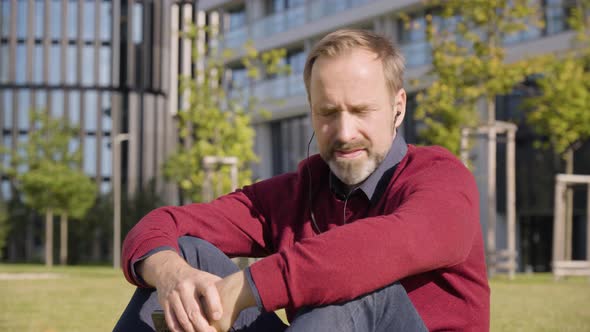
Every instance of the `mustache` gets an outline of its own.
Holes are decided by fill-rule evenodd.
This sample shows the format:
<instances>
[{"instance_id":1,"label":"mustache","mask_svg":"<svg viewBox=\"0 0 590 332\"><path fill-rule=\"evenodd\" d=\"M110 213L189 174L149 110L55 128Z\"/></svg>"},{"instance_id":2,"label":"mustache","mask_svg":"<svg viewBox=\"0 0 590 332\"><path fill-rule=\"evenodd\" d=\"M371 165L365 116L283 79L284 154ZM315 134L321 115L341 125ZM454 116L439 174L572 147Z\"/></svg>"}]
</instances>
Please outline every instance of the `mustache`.
<instances>
[{"instance_id":1,"label":"mustache","mask_svg":"<svg viewBox=\"0 0 590 332\"><path fill-rule=\"evenodd\" d=\"M359 139L357 140L348 142L344 142L338 141L333 143L330 148L330 152L333 153L336 151L347 151L361 149L366 149L370 147L370 142L364 139Z\"/></svg>"}]
</instances>

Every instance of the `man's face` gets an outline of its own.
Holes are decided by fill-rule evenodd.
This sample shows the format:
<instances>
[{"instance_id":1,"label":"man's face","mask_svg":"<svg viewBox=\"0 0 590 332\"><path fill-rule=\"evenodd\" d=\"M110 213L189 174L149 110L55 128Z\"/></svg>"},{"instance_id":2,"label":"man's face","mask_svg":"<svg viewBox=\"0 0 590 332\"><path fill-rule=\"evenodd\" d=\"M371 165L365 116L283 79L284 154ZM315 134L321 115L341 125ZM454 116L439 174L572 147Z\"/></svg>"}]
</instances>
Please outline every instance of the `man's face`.
<instances>
[{"instance_id":1,"label":"man's face","mask_svg":"<svg viewBox=\"0 0 590 332\"><path fill-rule=\"evenodd\" d=\"M320 155L328 164L332 172L345 184L353 186L363 182L381 163L389 150L395 134L395 128L401 124L405 112L406 92L402 89L394 93L389 91L384 76L382 63L373 52L361 49L357 49L335 57L320 56L314 64L310 84L310 101L312 113L312 123L317 139ZM395 124L396 112L400 112Z\"/></svg>"}]
</instances>

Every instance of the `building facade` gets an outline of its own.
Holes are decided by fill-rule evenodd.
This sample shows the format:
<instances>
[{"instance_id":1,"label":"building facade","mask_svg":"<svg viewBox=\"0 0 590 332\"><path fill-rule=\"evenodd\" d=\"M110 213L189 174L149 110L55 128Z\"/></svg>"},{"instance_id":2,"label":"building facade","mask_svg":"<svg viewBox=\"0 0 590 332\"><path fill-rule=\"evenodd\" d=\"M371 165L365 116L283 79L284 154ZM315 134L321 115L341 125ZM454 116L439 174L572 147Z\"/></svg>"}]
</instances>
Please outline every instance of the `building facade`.
<instances>
[{"instance_id":1,"label":"building facade","mask_svg":"<svg viewBox=\"0 0 590 332\"><path fill-rule=\"evenodd\" d=\"M239 49L246 39L252 39L260 51L284 47L287 51L286 63L291 66L292 74L286 77L272 77L256 82L252 88L259 101L282 99L280 107L268 102L272 115L271 119L258 119L256 123L256 148L261 161L256 167L256 178L265 178L295 169L299 161L305 158L310 137L309 109L302 76L306 56L315 42L324 35L338 28L351 27L372 30L390 37L401 49L406 59L407 66L405 87L408 94L408 112L401 132L409 143L419 143L417 134L421 125L412 116L416 106L415 97L420 88L407 84L413 80L422 78L429 69L431 61L430 47L426 35L426 16L428 12L422 1L412 0L391 1L387 0L255 0L241 1L201 0L198 8L208 14L214 13L220 17L219 23L224 47ZM497 97L497 120L516 122L520 128L517 134L517 247L520 270L546 271L550 270L552 233L554 175L563 171L562 160L550 152L536 149L533 142L543 138L536 136L528 125L520 104L523 98L531 94L531 87L524 84L509 95ZM565 0L540 0L545 27L530 26L526 31L506 37L507 61L514 61L525 57L568 50L572 34L567 24L571 3ZM480 190L481 221L485 239L487 222L485 194L487 190L487 148L483 137L472 152L474 171ZM506 248L506 214L505 199L506 177L505 170L498 166L497 179L498 224L497 243L499 248ZM575 206L573 251L575 260L584 254L584 193L581 193ZM590 174L590 146L586 145L577 151L575 173ZM499 166L505 162L505 145L499 143L497 153ZM230 64L230 70L237 72L233 77L240 79L243 68ZM406 23L400 16L402 12L410 20ZM313 154L315 147L314 142L311 147Z\"/></svg>"},{"instance_id":2,"label":"building facade","mask_svg":"<svg viewBox=\"0 0 590 332\"><path fill-rule=\"evenodd\" d=\"M80 128L80 134L71 144L71 149L82 149L82 170L95 180L97 188L103 195L108 195L119 182L131 194L140 191L153 179L159 191L165 188L160 169L167 152L172 150L176 142L173 119L169 111L170 67L166 65L170 62L170 5L167 1L74 0L0 0L0 144L15 150L18 142L26 141L30 130L29 113L31 109L44 110L54 117L59 117ZM17 260L23 252L25 257L36 257L43 228L31 219L13 228L9 241L8 256ZM0 179L0 193L3 200L8 200L15 194L6 175ZM99 250L109 250L108 237L99 232L96 237L103 239ZM5 155L1 161L8 166L11 157Z\"/></svg>"},{"instance_id":3,"label":"building facade","mask_svg":"<svg viewBox=\"0 0 590 332\"><path fill-rule=\"evenodd\" d=\"M102 193L112 192L118 170L125 189L130 194L142 191L151 179L155 179L157 190L167 203L179 203L176 189L162 180L161 164L178 143L174 115L186 105L187 96L179 90L179 77L192 75L196 64L190 60L194 42L182 36L192 22L202 26L214 26L222 39L203 39L207 42L215 41L225 48L239 49L250 38L261 51L279 48L287 49L286 62L291 68L291 75L264 78L251 85L250 90L273 116L269 118L255 118L256 151L260 159L254 170L255 180L294 170L307 153L311 135L308 104L302 77L306 57L315 42L331 31L344 27L367 29L382 33L398 44L407 59L406 82L423 77L430 67L430 47L426 38L424 2L417 0L207 0L182 2L158 0L0 0L0 144L15 148L18 141L26 140L29 128L28 109L41 108L56 116L64 116L82 129L79 139L72 144L83 149L83 170L94 179ZM535 149L533 143L539 139L527 125L518 103L531 91L524 84L508 96L498 96L497 119L517 122L517 211L519 264L522 270L546 271L550 268L552 232L553 175L563 170L561 160L551 153ZM507 60L511 61L531 55L563 51L569 48L572 34L567 25L568 0L540 0L546 24L506 38ZM414 120L415 97L420 88L405 84L408 95L408 113L401 131L409 143L417 143L420 124ZM33 251L42 229L29 222L26 229L16 233L8 252ZM481 193L481 211L487 209L485 200L487 165L485 143L473 152L474 171ZM574 215L574 258L584 251L586 240L575 234L583 234L584 196L578 195ZM243 86L247 80L246 70L234 59L227 62L227 77L232 86ZM590 174L590 147L587 143L576 155L575 173ZM505 210L503 192L505 173L498 167L498 228L505 226ZM8 178L0 179L0 192L5 200L12 194ZM114 147L122 146L120 163L113 164ZM506 241L506 234L499 231L496 239L501 248ZM498 146L498 165L503 162L503 145ZM487 228L486 213L481 213L482 230ZM410 19L407 24L399 17L402 13ZM318 152L313 141L309 153Z\"/></svg>"}]
</instances>

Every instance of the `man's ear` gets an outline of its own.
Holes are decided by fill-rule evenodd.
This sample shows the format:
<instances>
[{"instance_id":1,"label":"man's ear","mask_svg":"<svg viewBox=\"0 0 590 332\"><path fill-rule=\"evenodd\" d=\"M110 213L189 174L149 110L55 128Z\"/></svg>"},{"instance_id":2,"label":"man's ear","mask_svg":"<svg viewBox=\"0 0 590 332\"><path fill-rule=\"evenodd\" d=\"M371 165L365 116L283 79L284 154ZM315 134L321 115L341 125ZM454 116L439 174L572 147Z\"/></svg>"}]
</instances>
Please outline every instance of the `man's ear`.
<instances>
[{"instance_id":1,"label":"man's ear","mask_svg":"<svg viewBox=\"0 0 590 332\"><path fill-rule=\"evenodd\" d=\"M401 125L404 119L406 111L406 100L407 98L405 90L403 88L399 89L394 98L393 108L394 116L394 127L397 128Z\"/></svg>"}]
</instances>

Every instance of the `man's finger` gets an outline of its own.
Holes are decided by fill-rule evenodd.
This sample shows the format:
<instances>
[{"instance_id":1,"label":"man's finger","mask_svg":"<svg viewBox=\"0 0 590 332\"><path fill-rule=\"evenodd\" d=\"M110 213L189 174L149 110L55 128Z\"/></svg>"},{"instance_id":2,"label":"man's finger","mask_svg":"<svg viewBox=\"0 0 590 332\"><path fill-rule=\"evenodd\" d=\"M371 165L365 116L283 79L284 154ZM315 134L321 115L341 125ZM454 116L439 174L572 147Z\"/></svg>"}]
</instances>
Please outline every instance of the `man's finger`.
<instances>
[{"instance_id":1,"label":"man's finger","mask_svg":"<svg viewBox=\"0 0 590 332\"><path fill-rule=\"evenodd\" d=\"M163 306L165 315L165 320L168 327L171 331L175 332L179 332L183 331L178 321L174 312L170 307L168 303L167 304Z\"/></svg>"},{"instance_id":2,"label":"man's finger","mask_svg":"<svg viewBox=\"0 0 590 332\"><path fill-rule=\"evenodd\" d=\"M200 304L193 293L189 292L180 293L180 298L183 307L191 324L197 332L208 332L212 330L207 319L201 309L201 305Z\"/></svg>"},{"instance_id":3,"label":"man's finger","mask_svg":"<svg viewBox=\"0 0 590 332\"><path fill-rule=\"evenodd\" d=\"M207 317L213 320L218 320L222 318L223 311L219 294L217 287L213 284L208 285L210 286L205 287L201 293L202 296L201 299L205 308L204 309L207 315Z\"/></svg>"},{"instance_id":4,"label":"man's finger","mask_svg":"<svg viewBox=\"0 0 590 332\"><path fill-rule=\"evenodd\" d=\"M170 304L171 308L175 315L177 321L184 332L195 332L195 328L192 323L188 316L184 306L180 299L175 296L170 300ZM196 331L202 331L201 329Z\"/></svg>"}]
</instances>

